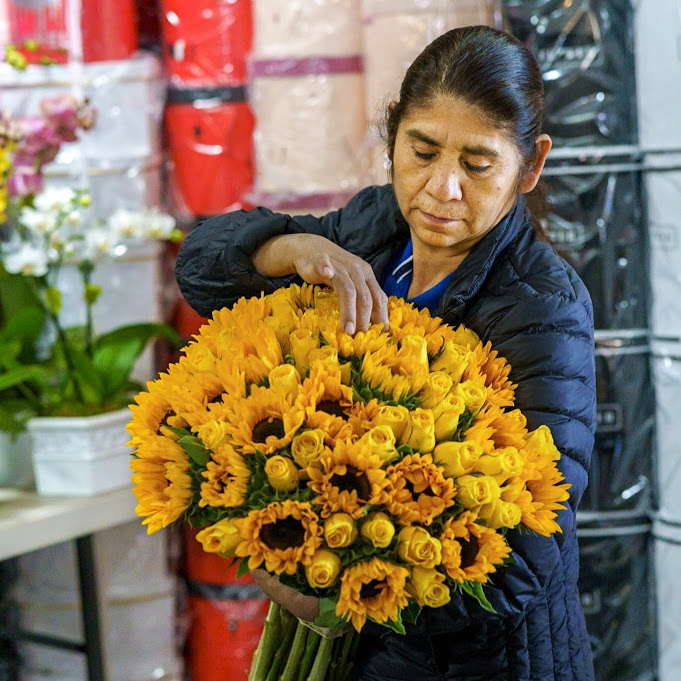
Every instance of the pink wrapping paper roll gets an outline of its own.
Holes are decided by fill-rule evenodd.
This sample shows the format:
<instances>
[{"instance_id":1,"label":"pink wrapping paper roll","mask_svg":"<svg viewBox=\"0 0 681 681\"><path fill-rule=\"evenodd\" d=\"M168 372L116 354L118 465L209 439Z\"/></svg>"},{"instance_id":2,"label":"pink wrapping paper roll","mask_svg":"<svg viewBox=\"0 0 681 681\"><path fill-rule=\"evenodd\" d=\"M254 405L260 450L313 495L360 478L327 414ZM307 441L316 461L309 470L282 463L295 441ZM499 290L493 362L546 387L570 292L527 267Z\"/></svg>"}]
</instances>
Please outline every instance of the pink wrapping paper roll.
<instances>
[{"instance_id":1,"label":"pink wrapping paper roll","mask_svg":"<svg viewBox=\"0 0 681 681\"><path fill-rule=\"evenodd\" d=\"M360 54L362 50L361 29L360 0L253 0L254 16L254 45L253 54L260 58L278 58L301 57L312 55L351 55Z\"/></svg>"}]
</instances>

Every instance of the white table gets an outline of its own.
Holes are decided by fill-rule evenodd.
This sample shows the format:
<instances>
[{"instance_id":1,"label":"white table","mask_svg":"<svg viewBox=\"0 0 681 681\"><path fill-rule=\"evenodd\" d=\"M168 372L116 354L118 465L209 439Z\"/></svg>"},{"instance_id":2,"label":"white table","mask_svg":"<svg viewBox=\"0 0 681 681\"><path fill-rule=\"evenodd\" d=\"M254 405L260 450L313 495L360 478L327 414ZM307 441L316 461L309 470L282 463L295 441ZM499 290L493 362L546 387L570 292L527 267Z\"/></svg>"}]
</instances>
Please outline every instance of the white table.
<instances>
[{"instance_id":1,"label":"white table","mask_svg":"<svg viewBox=\"0 0 681 681\"><path fill-rule=\"evenodd\" d=\"M54 497L40 496L35 493L4 489L0 489L0 560L11 558L54 544L70 540L76 540L84 633L84 643L75 643L65 639L28 632L11 631L4 634L11 638L20 638L42 644L83 653L87 659L88 676L91 681L106 681L100 622L100 595L97 589L97 569L93 549L92 536L95 532L136 519L134 511L136 501L131 489L127 488L95 496L85 497Z\"/></svg>"}]
</instances>

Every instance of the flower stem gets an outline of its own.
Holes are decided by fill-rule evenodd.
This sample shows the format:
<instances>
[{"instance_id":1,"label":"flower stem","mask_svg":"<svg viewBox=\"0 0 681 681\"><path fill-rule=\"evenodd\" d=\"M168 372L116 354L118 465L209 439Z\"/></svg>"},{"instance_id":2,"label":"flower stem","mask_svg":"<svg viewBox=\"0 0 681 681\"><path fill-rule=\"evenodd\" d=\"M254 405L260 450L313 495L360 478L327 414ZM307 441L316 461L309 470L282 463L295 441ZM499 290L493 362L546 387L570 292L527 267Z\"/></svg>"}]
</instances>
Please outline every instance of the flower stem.
<instances>
[{"instance_id":1,"label":"flower stem","mask_svg":"<svg viewBox=\"0 0 681 681\"><path fill-rule=\"evenodd\" d=\"M296 632L297 619L286 609L282 608L280 613L282 622L282 636L267 674L266 681L278 681L279 677L279 672L284 661L289 657L292 641Z\"/></svg>"},{"instance_id":2,"label":"flower stem","mask_svg":"<svg viewBox=\"0 0 681 681\"><path fill-rule=\"evenodd\" d=\"M267 670L269 669L278 637L280 626L280 615L281 605L271 601L268 612L265 620L264 629L255 653L249 676L247 681L265 681Z\"/></svg>"},{"instance_id":3,"label":"flower stem","mask_svg":"<svg viewBox=\"0 0 681 681\"><path fill-rule=\"evenodd\" d=\"M353 629L343 636L338 665L339 673L338 677L339 681L346 681L350 679L354 663L354 657L359 639L359 634Z\"/></svg>"},{"instance_id":4,"label":"flower stem","mask_svg":"<svg viewBox=\"0 0 681 681\"><path fill-rule=\"evenodd\" d=\"M303 656L298 673L297 681L307 681L311 669L318 649L321 638L320 634L310 630L307 637L304 656Z\"/></svg>"},{"instance_id":5,"label":"flower stem","mask_svg":"<svg viewBox=\"0 0 681 681\"><path fill-rule=\"evenodd\" d=\"M296 681L299 664L303 657L305 650L305 645L309 628L305 626L302 622L298 621L296 626L296 630L286 664L281 675L281 681Z\"/></svg>"},{"instance_id":6,"label":"flower stem","mask_svg":"<svg viewBox=\"0 0 681 681\"><path fill-rule=\"evenodd\" d=\"M333 647L334 639L328 638L322 638L316 656L312 669L308 677L308 681L324 681L328 666L331 660L331 654Z\"/></svg>"}]
</instances>

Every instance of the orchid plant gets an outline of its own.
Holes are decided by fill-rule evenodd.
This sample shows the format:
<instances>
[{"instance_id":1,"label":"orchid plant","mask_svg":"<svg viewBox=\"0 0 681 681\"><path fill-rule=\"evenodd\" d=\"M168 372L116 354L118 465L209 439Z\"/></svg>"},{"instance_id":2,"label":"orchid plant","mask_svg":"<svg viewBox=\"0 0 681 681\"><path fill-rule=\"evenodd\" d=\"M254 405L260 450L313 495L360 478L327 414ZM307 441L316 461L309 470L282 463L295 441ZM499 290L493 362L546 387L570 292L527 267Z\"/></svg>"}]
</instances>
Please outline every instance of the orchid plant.
<instances>
[{"instance_id":1,"label":"orchid plant","mask_svg":"<svg viewBox=\"0 0 681 681\"><path fill-rule=\"evenodd\" d=\"M127 406L130 394L140 388L129 379L136 361L152 338L164 337L176 345L178 335L165 324L143 323L123 326L98 336L94 333L93 310L103 290L92 279L98 263L123 256L134 243L151 239L176 241L182 237L172 217L154 209L135 212L121 208L104 220L93 220L90 193L79 188L43 188L43 167L55 158L62 143L77 140L77 130L87 130L94 122L94 112L70 97L42 101L42 116L15 120L4 114L0 124L0 346L0 430L21 431L26 420L34 416L57 415L92 415ZM59 287L59 272L66 267L76 267L81 277L84 325L65 329L61 321L62 293Z\"/></svg>"}]
</instances>

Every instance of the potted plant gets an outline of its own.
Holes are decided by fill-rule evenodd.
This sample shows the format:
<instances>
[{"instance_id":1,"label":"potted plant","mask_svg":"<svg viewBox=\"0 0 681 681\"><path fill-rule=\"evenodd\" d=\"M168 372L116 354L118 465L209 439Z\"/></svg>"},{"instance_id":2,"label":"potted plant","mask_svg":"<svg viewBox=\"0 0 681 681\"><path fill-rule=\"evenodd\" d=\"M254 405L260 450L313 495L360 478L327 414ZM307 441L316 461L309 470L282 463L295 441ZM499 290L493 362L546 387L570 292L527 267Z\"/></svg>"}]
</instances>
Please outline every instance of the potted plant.
<instances>
[{"instance_id":1,"label":"potted plant","mask_svg":"<svg viewBox=\"0 0 681 681\"><path fill-rule=\"evenodd\" d=\"M22 127L5 116L0 127L0 336L3 350L0 362L0 431L16 435L25 425L31 434L38 490L47 493L90 494L126 484L129 479L127 440L124 427L129 419L127 403L140 386L130 379L136 361L152 339L161 337L177 343L177 334L167 325L152 322L122 325L98 335L93 322L93 311L103 290L92 278L100 262L121 256L130 245L151 239L176 240L182 237L171 217L153 209L136 212L120 209L105 220L93 221L89 215L91 201L87 191L67 188L42 190L41 167L45 159L53 159L61 142L74 139L75 129L90 126L92 114L84 115L74 99L57 102L51 101L44 106L43 124L32 120ZM76 268L79 274L84 323L68 327L62 322L63 293L58 282L61 269Z\"/></svg>"}]
</instances>

